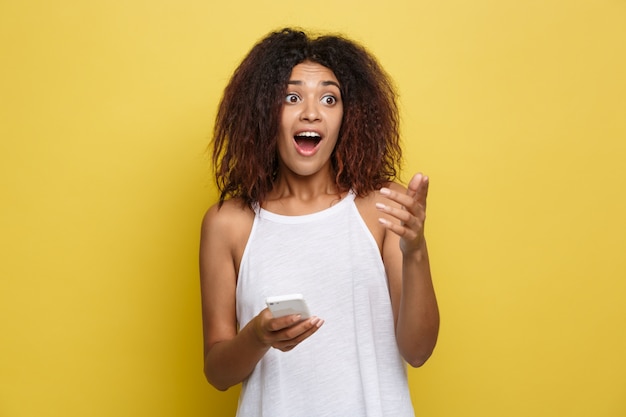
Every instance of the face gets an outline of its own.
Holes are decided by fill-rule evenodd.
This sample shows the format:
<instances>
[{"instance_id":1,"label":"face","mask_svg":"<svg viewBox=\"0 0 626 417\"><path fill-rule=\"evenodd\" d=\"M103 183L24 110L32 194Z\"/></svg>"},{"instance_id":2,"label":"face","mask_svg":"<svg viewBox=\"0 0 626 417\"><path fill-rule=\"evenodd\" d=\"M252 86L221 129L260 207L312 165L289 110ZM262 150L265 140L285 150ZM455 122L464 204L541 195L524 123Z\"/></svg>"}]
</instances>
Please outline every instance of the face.
<instances>
[{"instance_id":1,"label":"face","mask_svg":"<svg viewBox=\"0 0 626 417\"><path fill-rule=\"evenodd\" d=\"M277 146L282 169L286 169L298 175L305 176L312 175L325 169L330 170L330 158L337 141L343 115L343 107L338 80L330 69L316 63L306 61L295 66L292 71L286 90L281 116Z\"/></svg>"}]
</instances>

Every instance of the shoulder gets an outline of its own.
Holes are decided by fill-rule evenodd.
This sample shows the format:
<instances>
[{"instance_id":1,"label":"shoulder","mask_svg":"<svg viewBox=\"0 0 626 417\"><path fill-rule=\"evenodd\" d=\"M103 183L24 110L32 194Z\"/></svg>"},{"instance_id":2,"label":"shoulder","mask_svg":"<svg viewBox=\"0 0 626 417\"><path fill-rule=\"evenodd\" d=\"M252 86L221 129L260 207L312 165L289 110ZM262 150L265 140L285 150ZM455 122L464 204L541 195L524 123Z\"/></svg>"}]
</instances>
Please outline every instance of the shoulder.
<instances>
[{"instance_id":1,"label":"shoulder","mask_svg":"<svg viewBox=\"0 0 626 417\"><path fill-rule=\"evenodd\" d=\"M254 211L237 199L225 201L221 206L216 204L209 208L204 216L202 223L200 243L200 261L201 275L208 277L225 277L232 276L234 282L250 233L254 219Z\"/></svg>"},{"instance_id":2,"label":"shoulder","mask_svg":"<svg viewBox=\"0 0 626 417\"><path fill-rule=\"evenodd\" d=\"M388 182L384 185L385 187L397 192L406 193L407 189L407 187L395 181L391 181L389 182Z\"/></svg>"},{"instance_id":3,"label":"shoulder","mask_svg":"<svg viewBox=\"0 0 626 417\"><path fill-rule=\"evenodd\" d=\"M242 237L247 238L254 219L254 214L253 210L238 199L225 200L222 205L216 204L209 208L205 214L202 223L202 233L203 239L210 236L218 238L223 241L236 241Z\"/></svg>"},{"instance_id":4,"label":"shoulder","mask_svg":"<svg viewBox=\"0 0 626 417\"><path fill-rule=\"evenodd\" d=\"M239 199L231 199L223 202L221 206L217 203L210 207L205 214L203 220L203 226L210 226L219 227L228 226L246 219L253 219L254 215L253 211Z\"/></svg>"},{"instance_id":5,"label":"shoulder","mask_svg":"<svg viewBox=\"0 0 626 417\"><path fill-rule=\"evenodd\" d=\"M395 219L377 209L376 204L379 203L399 208L399 205L380 194L379 190L373 190L365 195L355 197L355 204L360 214L377 243L381 251L387 235L387 229L379 223L379 218L384 218L389 221L396 221ZM405 193L407 188L396 182L388 182L382 186L397 192Z\"/></svg>"},{"instance_id":6,"label":"shoulder","mask_svg":"<svg viewBox=\"0 0 626 417\"><path fill-rule=\"evenodd\" d=\"M395 203L384 197L380 193L378 188L362 196L358 196L355 198L355 202L359 209L360 210L367 208L374 209L376 203L382 203L388 205L394 205ZM397 192L406 193L407 188L401 184L395 181L391 181L384 184L381 188L385 187Z\"/></svg>"}]
</instances>

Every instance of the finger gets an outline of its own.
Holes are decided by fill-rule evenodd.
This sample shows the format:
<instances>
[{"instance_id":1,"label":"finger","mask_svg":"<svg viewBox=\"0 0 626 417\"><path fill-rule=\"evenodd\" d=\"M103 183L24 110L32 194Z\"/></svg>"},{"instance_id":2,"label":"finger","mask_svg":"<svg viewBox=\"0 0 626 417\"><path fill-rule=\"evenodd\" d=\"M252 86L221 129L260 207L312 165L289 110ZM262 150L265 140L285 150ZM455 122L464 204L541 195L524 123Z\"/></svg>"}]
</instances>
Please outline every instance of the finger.
<instances>
[{"instance_id":1,"label":"finger","mask_svg":"<svg viewBox=\"0 0 626 417\"><path fill-rule=\"evenodd\" d=\"M429 178L425 175L421 173L416 173L412 178L408 186L407 194L415 197L417 201L425 202L428 190Z\"/></svg>"},{"instance_id":2,"label":"finger","mask_svg":"<svg viewBox=\"0 0 626 417\"><path fill-rule=\"evenodd\" d=\"M274 318L271 312L266 308L259 313L253 322L254 331L259 341L268 346L272 345L277 339L277 337L283 329L287 329L302 321L300 315L292 315L276 318Z\"/></svg>"},{"instance_id":3,"label":"finger","mask_svg":"<svg viewBox=\"0 0 626 417\"><path fill-rule=\"evenodd\" d=\"M298 313L293 315L289 315L276 318L271 317L267 324L267 330L272 332L276 332L285 329L289 328L302 321L302 317Z\"/></svg>"},{"instance_id":4,"label":"finger","mask_svg":"<svg viewBox=\"0 0 626 417\"><path fill-rule=\"evenodd\" d=\"M401 225L412 225L415 221L415 217L410 214L407 210L395 208L391 206L380 203L376 203L375 205L378 210L387 214L399 220Z\"/></svg>"},{"instance_id":5,"label":"finger","mask_svg":"<svg viewBox=\"0 0 626 417\"><path fill-rule=\"evenodd\" d=\"M410 207L414 204L414 200L413 196L409 195L410 190L405 193L401 193L390 189L391 188L383 187L379 191L382 196L391 200L397 203L401 206ZM415 191L411 192L414 196Z\"/></svg>"},{"instance_id":6,"label":"finger","mask_svg":"<svg viewBox=\"0 0 626 417\"><path fill-rule=\"evenodd\" d=\"M295 348L298 345L289 345L284 347L280 346L272 346L275 348L283 352L287 352Z\"/></svg>"},{"instance_id":7,"label":"finger","mask_svg":"<svg viewBox=\"0 0 626 417\"><path fill-rule=\"evenodd\" d=\"M417 231L413 230L412 228L406 227L402 225L391 222L383 218L378 218L379 221L383 226L399 236L403 239L407 240L411 240L415 239L418 235Z\"/></svg>"},{"instance_id":8,"label":"finger","mask_svg":"<svg viewBox=\"0 0 626 417\"><path fill-rule=\"evenodd\" d=\"M403 209L394 209L390 206L380 203L376 203L376 207L381 211L391 214L402 222L413 224L414 222L410 216L415 216L423 220L424 214L426 207L426 198L428 186L428 182L426 178L426 182L421 182L417 183L417 189L407 189L406 194L394 191L387 188L380 188L381 195L399 204ZM413 198L408 194L414 194Z\"/></svg>"},{"instance_id":9,"label":"finger","mask_svg":"<svg viewBox=\"0 0 626 417\"><path fill-rule=\"evenodd\" d=\"M297 345L298 344L312 335L324 324L324 320L317 317L311 317L310 319L303 321L297 325L279 332L275 335L277 340L271 346L282 349L287 346Z\"/></svg>"},{"instance_id":10,"label":"finger","mask_svg":"<svg viewBox=\"0 0 626 417\"><path fill-rule=\"evenodd\" d=\"M422 183L423 178L423 174L421 173L416 173L411 179L407 187L407 195L414 197L417 193Z\"/></svg>"},{"instance_id":11,"label":"finger","mask_svg":"<svg viewBox=\"0 0 626 417\"><path fill-rule=\"evenodd\" d=\"M426 202L428 193L429 185L429 178L426 176L422 176L421 180L416 191L415 197L416 201L424 207L426 206Z\"/></svg>"}]
</instances>

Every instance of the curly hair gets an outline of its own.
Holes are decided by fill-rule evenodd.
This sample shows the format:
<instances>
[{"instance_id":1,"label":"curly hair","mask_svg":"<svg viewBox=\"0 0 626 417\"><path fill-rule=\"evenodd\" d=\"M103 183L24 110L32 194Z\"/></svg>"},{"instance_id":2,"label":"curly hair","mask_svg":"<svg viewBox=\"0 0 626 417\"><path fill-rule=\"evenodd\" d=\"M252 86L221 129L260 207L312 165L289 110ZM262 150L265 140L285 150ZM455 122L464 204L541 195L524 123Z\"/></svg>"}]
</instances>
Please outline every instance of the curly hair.
<instances>
[{"instance_id":1,"label":"curly hair","mask_svg":"<svg viewBox=\"0 0 626 417\"><path fill-rule=\"evenodd\" d=\"M285 91L293 67L304 61L312 61L330 69L339 81L344 110L338 141L330 159L337 188L341 192L351 189L361 197L396 178L402 155L400 144L398 107L396 101L396 92L392 81L373 56L362 46L341 36L331 35L312 37L299 30L287 28L269 34L255 45L239 65L226 88L219 106L211 144L214 173L220 196L220 205L228 198L240 198L249 206L262 203L272 189L278 168L277 137Z\"/></svg>"}]
</instances>

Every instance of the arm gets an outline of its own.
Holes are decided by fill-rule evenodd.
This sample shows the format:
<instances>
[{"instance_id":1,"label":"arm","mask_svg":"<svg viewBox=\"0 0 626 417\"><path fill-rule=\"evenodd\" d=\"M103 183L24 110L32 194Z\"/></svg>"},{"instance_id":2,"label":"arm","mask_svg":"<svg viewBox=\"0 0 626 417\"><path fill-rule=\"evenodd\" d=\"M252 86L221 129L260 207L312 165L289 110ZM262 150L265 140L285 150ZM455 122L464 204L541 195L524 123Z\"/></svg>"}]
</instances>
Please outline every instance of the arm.
<instances>
[{"instance_id":1,"label":"arm","mask_svg":"<svg viewBox=\"0 0 626 417\"><path fill-rule=\"evenodd\" d=\"M424 227L428 178L417 173L410 182L406 192L397 184L390 184L389 188L381 188L381 195L389 199L391 204L377 204L378 210L388 215L379 220L387 230L383 247L383 257L388 274L392 303L396 320L396 337L400 352L408 363L415 367L421 366L430 357L437 341L439 326L439 313L430 271L428 252L424 234Z\"/></svg>"},{"instance_id":2,"label":"arm","mask_svg":"<svg viewBox=\"0 0 626 417\"><path fill-rule=\"evenodd\" d=\"M204 372L209 383L218 389L224 390L241 382L249 376L258 362L272 346L285 352L290 350L317 330L323 322L315 317L302 321L295 315L273 319L269 310L265 309L238 332L236 314L236 274L252 223L252 214L234 204L227 202L219 209L215 206L208 211L203 220L200 247L200 266L204 344Z\"/></svg>"}]
</instances>

